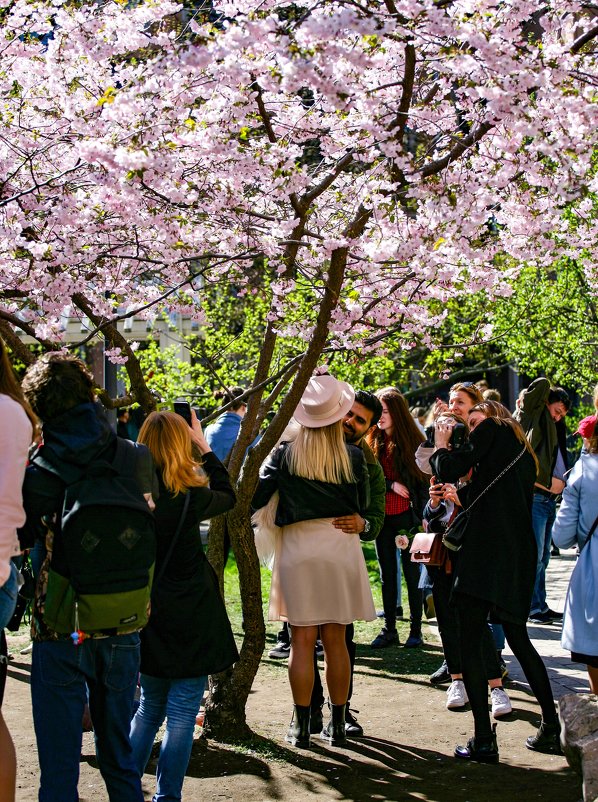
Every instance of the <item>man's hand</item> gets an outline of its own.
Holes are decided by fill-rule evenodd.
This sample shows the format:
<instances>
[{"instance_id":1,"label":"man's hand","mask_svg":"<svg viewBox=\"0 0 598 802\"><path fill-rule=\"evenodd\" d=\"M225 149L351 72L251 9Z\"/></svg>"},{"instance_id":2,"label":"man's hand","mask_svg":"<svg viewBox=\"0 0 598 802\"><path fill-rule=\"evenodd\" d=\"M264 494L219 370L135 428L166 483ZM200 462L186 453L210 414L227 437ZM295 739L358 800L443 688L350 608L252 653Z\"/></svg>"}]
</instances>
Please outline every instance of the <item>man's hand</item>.
<instances>
[{"instance_id":1,"label":"man's hand","mask_svg":"<svg viewBox=\"0 0 598 802\"><path fill-rule=\"evenodd\" d=\"M354 514L337 517L332 521L332 525L336 528L348 534L358 534L364 531L365 525L365 519L358 513L352 513Z\"/></svg>"}]
</instances>

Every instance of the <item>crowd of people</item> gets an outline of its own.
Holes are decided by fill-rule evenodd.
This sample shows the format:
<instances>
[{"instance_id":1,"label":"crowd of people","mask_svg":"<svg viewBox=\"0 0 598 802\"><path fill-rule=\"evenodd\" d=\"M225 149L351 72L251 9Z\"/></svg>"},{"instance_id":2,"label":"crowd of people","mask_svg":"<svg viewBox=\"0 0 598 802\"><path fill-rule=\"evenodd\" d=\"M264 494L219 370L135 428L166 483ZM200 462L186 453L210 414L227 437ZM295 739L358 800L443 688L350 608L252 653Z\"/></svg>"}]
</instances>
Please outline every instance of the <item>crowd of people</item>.
<instances>
[{"instance_id":1,"label":"crowd of people","mask_svg":"<svg viewBox=\"0 0 598 802\"><path fill-rule=\"evenodd\" d=\"M530 639L526 623L549 625L564 617L547 605L546 571L552 547L578 547L581 556L565 607L562 644L587 668L591 691L598 692L598 638L587 596L588 575L598 578L598 549L590 543L598 522L598 386L593 397L596 413L580 421L581 456L569 473L564 420L571 406L568 394L540 377L522 391L512 414L488 385L461 382L452 386L447 400L411 410L399 389L357 390L320 369L309 382L284 435L262 465L252 504L258 554L272 569L268 618L281 624L279 656L286 656L294 712L284 740L298 748L309 748L313 734L335 747L364 732L351 711L355 660L354 621L384 621L371 649L398 648L397 620L402 572L409 601L409 634L403 648L417 649L423 645L422 618L432 599L445 658L429 681L448 684L446 706L450 711L471 705L474 735L453 751L457 759L495 763L500 759L495 722L513 709L502 683L507 671L501 653L506 639L527 678L542 714L538 727L525 744L531 751L560 752L559 722L546 667ZM141 780L158 730L166 722L158 757L154 802L180 801L196 720L209 676L235 664L239 655L216 576L203 552L198 524L232 509L236 498L225 467L246 409L242 387L231 388L222 398L230 408L204 432L193 409L188 421L170 411L152 412L140 426L135 443L128 439L128 416L120 414L116 433L94 395L94 379L80 359L57 352L40 357L19 384L0 341L0 505L0 629L12 618L18 591L18 564L24 550L35 554L36 589L32 612L32 706L40 769L39 802L76 802L82 732L88 710L94 732L98 764L112 802L142 802ZM0 799L14 801L16 756L0 709ZM374 541L382 588L382 611L376 612L361 541ZM321 643L329 713L316 659Z\"/></svg>"}]
</instances>

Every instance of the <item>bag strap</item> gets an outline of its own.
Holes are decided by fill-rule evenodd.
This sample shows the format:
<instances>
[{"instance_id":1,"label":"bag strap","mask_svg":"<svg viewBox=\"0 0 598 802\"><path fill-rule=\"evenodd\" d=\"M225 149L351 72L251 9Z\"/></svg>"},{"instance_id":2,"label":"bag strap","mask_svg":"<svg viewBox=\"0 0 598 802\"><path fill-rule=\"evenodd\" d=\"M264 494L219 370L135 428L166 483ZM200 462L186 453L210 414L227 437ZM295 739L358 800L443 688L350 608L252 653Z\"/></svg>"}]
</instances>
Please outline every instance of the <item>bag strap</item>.
<instances>
[{"instance_id":1,"label":"bag strap","mask_svg":"<svg viewBox=\"0 0 598 802\"><path fill-rule=\"evenodd\" d=\"M475 503L503 476L508 472L523 455L526 452L527 448L525 445L521 452L491 481L467 507L465 511L469 512Z\"/></svg>"},{"instance_id":2,"label":"bag strap","mask_svg":"<svg viewBox=\"0 0 598 802\"><path fill-rule=\"evenodd\" d=\"M588 533L586 540L581 548L579 553L581 554L581 551L587 546L590 541L590 540L598 526L598 516L595 521L593 523Z\"/></svg>"},{"instance_id":3,"label":"bag strap","mask_svg":"<svg viewBox=\"0 0 598 802\"><path fill-rule=\"evenodd\" d=\"M186 516L189 506L191 493L188 488L185 498L182 512L174 535L172 539L167 553L163 562L159 573L154 580L152 588L153 586L154 590L156 586L162 578L168 565L183 525L184 519Z\"/></svg>"}]
</instances>

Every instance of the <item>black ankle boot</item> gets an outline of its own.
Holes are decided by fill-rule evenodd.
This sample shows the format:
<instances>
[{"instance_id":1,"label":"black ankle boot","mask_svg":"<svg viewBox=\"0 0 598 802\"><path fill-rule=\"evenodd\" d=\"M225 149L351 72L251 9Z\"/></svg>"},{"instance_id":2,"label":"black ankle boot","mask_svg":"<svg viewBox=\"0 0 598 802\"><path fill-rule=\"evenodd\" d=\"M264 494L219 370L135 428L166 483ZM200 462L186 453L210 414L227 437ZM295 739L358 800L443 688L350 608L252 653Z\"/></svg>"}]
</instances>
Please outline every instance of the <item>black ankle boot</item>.
<instances>
[{"instance_id":1,"label":"black ankle boot","mask_svg":"<svg viewBox=\"0 0 598 802\"><path fill-rule=\"evenodd\" d=\"M560 724L558 721L554 723L548 724L542 721L536 734L526 739L526 747L533 751L552 754L562 754L560 742Z\"/></svg>"},{"instance_id":2,"label":"black ankle boot","mask_svg":"<svg viewBox=\"0 0 598 802\"><path fill-rule=\"evenodd\" d=\"M492 735L483 737L474 737L468 740L467 746L457 746L454 752L454 756L458 758L488 763L499 763L499 755L496 737L496 723L492 728Z\"/></svg>"},{"instance_id":3,"label":"black ankle boot","mask_svg":"<svg viewBox=\"0 0 598 802\"><path fill-rule=\"evenodd\" d=\"M323 727L323 717L322 706L318 706L316 707L311 707L310 714L310 734L321 734Z\"/></svg>"},{"instance_id":4,"label":"black ankle boot","mask_svg":"<svg viewBox=\"0 0 598 802\"><path fill-rule=\"evenodd\" d=\"M310 706L306 706L294 705L294 712L285 740L294 746L300 748L308 748L310 745Z\"/></svg>"},{"instance_id":5,"label":"black ankle boot","mask_svg":"<svg viewBox=\"0 0 598 802\"><path fill-rule=\"evenodd\" d=\"M345 720L346 704L340 705L330 704L331 712L331 718L322 731L321 738L327 741L333 746L342 746L346 744Z\"/></svg>"}]
</instances>

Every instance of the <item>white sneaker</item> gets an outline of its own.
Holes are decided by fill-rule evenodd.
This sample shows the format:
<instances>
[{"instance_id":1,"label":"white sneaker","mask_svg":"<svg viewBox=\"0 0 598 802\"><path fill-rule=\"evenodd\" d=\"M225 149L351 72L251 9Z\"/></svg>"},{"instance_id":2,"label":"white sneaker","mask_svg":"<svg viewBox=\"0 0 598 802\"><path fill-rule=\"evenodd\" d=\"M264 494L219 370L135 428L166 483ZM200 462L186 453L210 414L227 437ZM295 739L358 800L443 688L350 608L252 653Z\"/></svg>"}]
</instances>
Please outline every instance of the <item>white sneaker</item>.
<instances>
[{"instance_id":1,"label":"white sneaker","mask_svg":"<svg viewBox=\"0 0 598 802\"><path fill-rule=\"evenodd\" d=\"M32 653L33 644L31 641L27 646L20 650L20 654L23 655L27 655Z\"/></svg>"},{"instance_id":2,"label":"white sneaker","mask_svg":"<svg viewBox=\"0 0 598 802\"><path fill-rule=\"evenodd\" d=\"M512 712L512 705L508 696L504 689L501 687L496 687L491 689L492 716L496 719L507 715Z\"/></svg>"},{"instance_id":3,"label":"white sneaker","mask_svg":"<svg viewBox=\"0 0 598 802\"><path fill-rule=\"evenodd\" d=\"M268 657L272 659L285 659L289 657L290 653L290 644L286 644L282 642L277 642L276 646L268 652Z\"/></svg>"},{"instance_id":4,"label":"white sneaker","mask_svg":"<svg viewBox=\"0 0 598 802\"><path fill-rule=\"evenodd\" d=\"M450 710L464 707L469 701L463 680L453 680L446 692L447 694L446 708Z\"/></svg>"}]
</instances>

